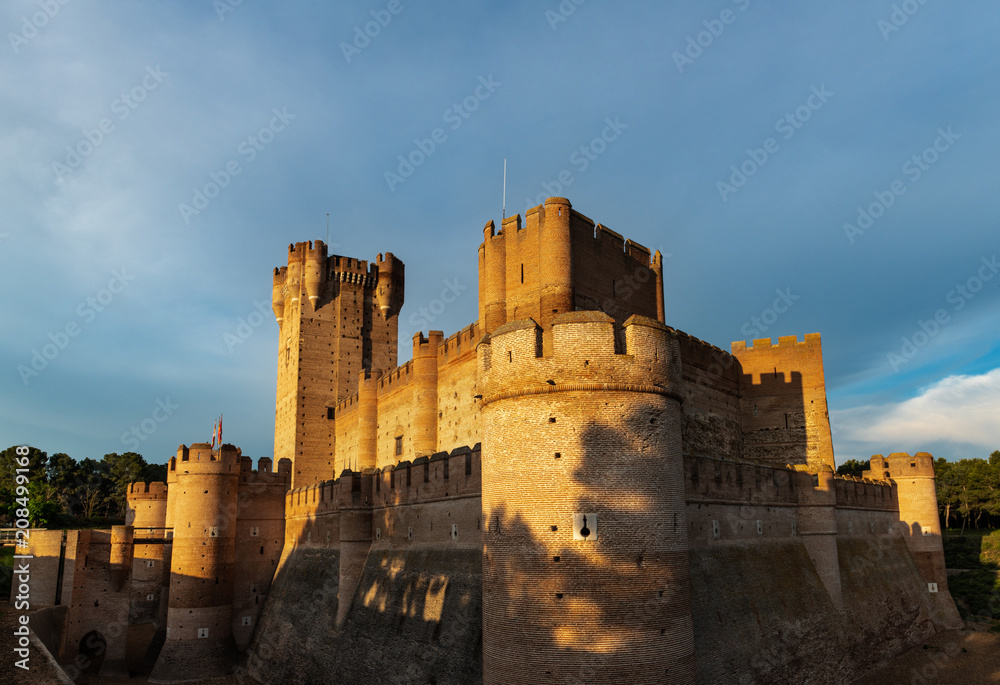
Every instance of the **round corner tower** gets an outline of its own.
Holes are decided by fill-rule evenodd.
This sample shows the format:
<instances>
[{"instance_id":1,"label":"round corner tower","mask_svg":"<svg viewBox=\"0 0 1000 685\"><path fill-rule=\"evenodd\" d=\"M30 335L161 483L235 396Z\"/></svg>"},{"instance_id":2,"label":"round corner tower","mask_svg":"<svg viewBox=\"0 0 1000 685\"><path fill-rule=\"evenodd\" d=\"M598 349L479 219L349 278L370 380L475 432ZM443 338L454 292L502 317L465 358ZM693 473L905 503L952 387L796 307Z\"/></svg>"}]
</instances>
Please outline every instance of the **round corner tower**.
<instances>
[{"instance_id":1,"label":"round corner tower","mask_svg":"<svg viewBox=\"0 0 1000 685\"><path fill-rule=\"evenodd\" d=\"M179 682L230 674L234 662L235 648L231 625L235 552L235 532L240 456L237 447L227 444L216 450L206 443L197 443L188 448L181 446L168 466L169 502L167 519L173 530L166 640L151 678L151 682Z\"/></svg>"},{"instance_id":2,"label":"round corner tower","mask_svg":"<svg viewBox=\"0 0 1000 685\"><path fill-rule=\"evenodd\" d=\"M886 458L875 454L870 461L870 473L875 477L890 479L896 485L899 509L899 517L905 542L924 581L928 583L928 591L935 600L936 622L952 628L960 627L962 622L948 588L937 497L933 455L921 451L912 457L907 453L892 453Z\"/></svg>"},{"instance_id":3,"label":"round corner tower","mask_svg":"<svg viewBox=\"0 0 1000 685\"><path fill-rule=\"evenodd\" d=\"M134 528L134 551L130 606L130 622L154 623L159 631L165 628L167 587L169 580L169 558L168 547L162 541L166 536L167 486L161 482L135 482L128 485L127 496L126 524ZM149 544L143 544L143 540L151 540Z\"/></svg>"},{"instance_id":4,"label":"round corner tower","mask_svg":"<svg viewBox=\"0 0 1000 685\"><path fill-rule=\"evenodd\" d=\"M681 442L680 365L677 341L666 327L652 319L633 315L624 325L624 353L617 353L614 319L600 312L568 312L552 319L552 355L542 356L541 330L533 320L512 321L496 329L478 345L478 386L483 393L483 662L485 685L564 683L588 673L593 682L695 683L695 668Z\"/></svg>"}]
</instances>

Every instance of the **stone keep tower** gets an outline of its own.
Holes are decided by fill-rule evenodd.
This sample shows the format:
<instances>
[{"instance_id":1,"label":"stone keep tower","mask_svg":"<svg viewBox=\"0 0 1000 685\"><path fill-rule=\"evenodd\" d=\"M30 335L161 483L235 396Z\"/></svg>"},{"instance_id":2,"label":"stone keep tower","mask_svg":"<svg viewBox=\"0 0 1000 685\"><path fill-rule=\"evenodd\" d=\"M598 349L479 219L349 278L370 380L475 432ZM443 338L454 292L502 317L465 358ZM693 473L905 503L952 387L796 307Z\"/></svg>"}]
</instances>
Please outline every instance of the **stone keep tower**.
<instances>
[{"instance_id":1,"label":"stone keep tower","mask_svg":"<svg viewBox=\"0 0 1000 685\"><path fill-rule=\"evenodd\" d=\"M605 313L580 311L561 314L551 320L552 354L542 356L542 331L532 319L510 322L495 329L478 347L478 383L482 396L482 507L484 524L483 591L483 660L485 685L577 682L695 683L695 669L681 439L680 359L677 341L664 324L636 314L624 322L624 350L616 350L615 321Z\"/></svg>"},{"instance_id":2,"label":"stone keep tower","mask_svg":"<svg viewBox=\"0 0 1000 685\"><path fill-rule=\"evenodd\" d=\"M231 671L236 656L232 627L233 581L235 561L235 539L240 452L235 446L226 444L214 451L208 443L197 443L188 448L182 445L168 465L169 517L173 530L166 640L151 676L151 682L181 682L225 675Z\"/></svg>"},{"instance_id":3,"label":"stone keep tower","mask_svg":"<svg viewBox=\"0 0 1000 685\"><path fill-rule=\"evenodd\" d=\"M375 264L347 257L328 256L325 243L318 241L289 245L287 266L274 269L272 300L274 314L279 325L279 338L274 455L275 461L286 457L292 461L292 487L297 488L334 477L334 424L330 414L338 402L357 392L359 373L390 370L397 366L397 316L403 303L404 264L390 253L379 255Z\"/></svg>"}]
</instances>

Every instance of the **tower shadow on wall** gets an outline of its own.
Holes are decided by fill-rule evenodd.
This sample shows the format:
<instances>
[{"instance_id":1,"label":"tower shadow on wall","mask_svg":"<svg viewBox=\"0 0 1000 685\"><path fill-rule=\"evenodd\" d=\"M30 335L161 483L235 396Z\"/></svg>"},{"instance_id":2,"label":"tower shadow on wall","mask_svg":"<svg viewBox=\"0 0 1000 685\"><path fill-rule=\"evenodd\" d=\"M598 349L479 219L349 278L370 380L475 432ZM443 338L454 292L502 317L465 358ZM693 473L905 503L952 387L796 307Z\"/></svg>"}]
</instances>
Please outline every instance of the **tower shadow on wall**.
<instances>
[{"instance_id":1,"label":"tower shadow on wall","mask_svg":"<svg viewBox=\"0 0 1000 685\"><path fill-rule=\"evenodd\" d=\"M581 494L570 500L575 516L555 520L541 530L532 513L499 507L491 511L484 563L484 611L502 609L494 624L506 624L508 635L522 633L526 643L501 646L517 656L524 673L516 682L549 683L628 682L632 684L693 682L693 651L686 526L683 511L683 476L640 493L628 484L647 483L661 472L662 448L643 442L649 423L669 419L646 408L625 415L616 427L590 420L579 434L580 459L568 474ZM520 563L489 554L491 536L505 536L524 550ZM558 533L570 525L578 527L571 542ZM495 674L485 682L508 682L509 674ZM503 577L514 580L497 586L488 580ZM630 454L628 467L614 456L620 454ZM680 451L671 457L682 472ZM539 607L528 616L516 608Z\"/></svg>"},{"instance_id":2,"label":"tower shadow on wall","mask_svg":"<svg viewBox=\"0 0 1000 685\"><path fill-rule=\"evenodd\" d=\"M802 373L797 371L786 373L776 369L772 372L760 374L759 380L755 380L753 374L744 374L742 384L741 415L744 434L744 456L749 460L781 466L787 464L806 464L808 460L808 438Z\"/></svg>"}]
</instances>

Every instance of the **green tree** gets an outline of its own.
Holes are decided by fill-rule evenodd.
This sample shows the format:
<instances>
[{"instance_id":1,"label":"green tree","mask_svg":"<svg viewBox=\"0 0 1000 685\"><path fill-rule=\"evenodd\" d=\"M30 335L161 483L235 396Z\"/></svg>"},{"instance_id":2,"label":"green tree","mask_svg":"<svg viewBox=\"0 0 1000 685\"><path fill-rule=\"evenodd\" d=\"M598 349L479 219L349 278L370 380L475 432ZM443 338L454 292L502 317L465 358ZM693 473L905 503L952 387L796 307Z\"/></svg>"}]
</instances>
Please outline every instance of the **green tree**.
<instances>
[{"instance_id":1,"label":"green tree","mask_svg":"<svg viewBox=\"0 0 1000 685\"><path fill-rule=\"evenodd\" d=\"M853 459L849 459L838 466L836 473L843 476L849 475L861 478L864 471L869 469L869 464L870 463Z\"/></svg>"},{"instance_id":2,"label":"green tree","mask_svg":"<svg viewBox=\"0 0 1000 685\"><path fill-rule=\"evenodd\" d=\"M18 455L18 449L24 447L15 445L0 452L0 517L9 521L15 519L15 510L22 507L22 502L27 501L29 514L28 518L32 526L37 526L53 517L61 511L61 507L48 480L46 468L48 458L46 453L34 447L29 446L27 455ZM27 477L27 492L18 492L18 475ZM22 465L23 456L27 456L27 465Z\"/></svg>"}]
</instances>

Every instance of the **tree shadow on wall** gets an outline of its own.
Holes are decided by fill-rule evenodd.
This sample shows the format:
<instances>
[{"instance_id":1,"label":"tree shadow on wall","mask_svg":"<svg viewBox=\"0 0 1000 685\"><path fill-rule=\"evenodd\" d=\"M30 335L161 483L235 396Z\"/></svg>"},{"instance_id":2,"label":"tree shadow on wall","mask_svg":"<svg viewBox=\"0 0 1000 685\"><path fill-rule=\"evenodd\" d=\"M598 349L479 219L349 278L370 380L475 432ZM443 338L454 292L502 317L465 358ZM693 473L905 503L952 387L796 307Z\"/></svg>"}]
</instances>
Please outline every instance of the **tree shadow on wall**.
<instances>
[{"instance_id":1,"label":"tree shadow on wall","mask_svg":"<svg viewBox=\"0 0 1000 685\"><path fill-rule=\"evenodd\" d=\"M627 414L613 426L591 420L579 434L578 445L568 445L562 459L574 452L580 456L570 467L573 512L555 511L547 517L523 506L501 507L490 512L483 571L484 609L489 640L484 649L489 683L501 673L504 683L694 683L694 661L679 415L672 419L649 404ZM586 539L573 539L574 514L588 515ZM676 442L668 456L660 434L666 421ZM553 458L549 455L534 455L537 460ZM550 507L542 496L541 511Z\"/></svg>"}]
</instances>

